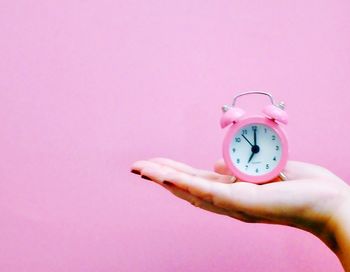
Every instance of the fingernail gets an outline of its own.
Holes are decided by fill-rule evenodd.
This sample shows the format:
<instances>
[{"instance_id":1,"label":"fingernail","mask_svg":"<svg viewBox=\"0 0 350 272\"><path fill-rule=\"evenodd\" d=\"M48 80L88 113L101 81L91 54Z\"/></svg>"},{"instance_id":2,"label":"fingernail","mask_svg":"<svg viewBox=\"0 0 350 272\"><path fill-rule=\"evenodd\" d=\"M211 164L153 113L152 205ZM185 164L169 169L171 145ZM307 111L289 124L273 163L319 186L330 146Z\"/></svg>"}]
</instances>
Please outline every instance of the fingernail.
<instances>
[{"instance_id":1,"label":"fingernail","mask_svg":"<svg viewBox=\"0 0 350 272\"><path fill-rule=\"evenodd\" d=\"M141 175L141 178L148 180L153 180L147 176L143 175Z\"/></svg>"},{"instance_id":2,"label":"fingernail","mask_svg":"<svg viewBox=\"0 0 350 272\"><path fill-rule=\"evenodd\" d=\"M140 175L140 171L134 169L133 168L130 172L134 174Z\"/></svg>"},{"instance_id":3,"label":"fingernail","mask_svg":"<svg viewBox=\"0 0 350 272\"><path fill-rule=\"evenodd\" d=\"M172 185L174 184L170 182L165 180L164 182L163 180L163 184L168 185Z\"/></svg>"}]
</instances>

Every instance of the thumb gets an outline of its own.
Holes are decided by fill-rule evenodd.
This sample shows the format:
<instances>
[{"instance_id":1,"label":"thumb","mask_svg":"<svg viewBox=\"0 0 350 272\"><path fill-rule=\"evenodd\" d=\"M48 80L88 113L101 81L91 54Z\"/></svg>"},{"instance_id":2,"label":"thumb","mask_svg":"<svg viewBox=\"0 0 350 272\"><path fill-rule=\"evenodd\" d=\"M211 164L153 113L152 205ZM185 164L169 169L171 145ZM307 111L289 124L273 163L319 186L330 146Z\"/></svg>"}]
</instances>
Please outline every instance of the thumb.
<instances>
[{"instance_id":1,"label":"thumb","mask_svg":"<svg viewBox=\"0 0 350 272\"><path fill-rule=\"evenodd\" d=\"M224 175L232 175L232 173L225 164L224 160L222 159L218 160L214 165L214 171L219 174Z\"/></svg>"}]
</instances>

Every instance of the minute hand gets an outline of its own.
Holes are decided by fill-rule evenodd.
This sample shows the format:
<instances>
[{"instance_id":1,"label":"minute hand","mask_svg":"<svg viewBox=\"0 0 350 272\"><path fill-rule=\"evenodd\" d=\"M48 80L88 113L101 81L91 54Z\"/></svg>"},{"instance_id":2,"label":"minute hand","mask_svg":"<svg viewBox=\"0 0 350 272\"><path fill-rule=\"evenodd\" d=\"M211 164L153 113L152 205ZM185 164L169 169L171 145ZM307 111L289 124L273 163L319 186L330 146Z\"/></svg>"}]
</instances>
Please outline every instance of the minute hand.
<instances>
[{"instance_id":1,"label":"minute hand","mask_svg":"<svg viewBox=\"0 0 350 272\"><path fill-rule=\"evenodd\" d=\"M257 143L256 138L256 129L254 129L254 145L256 146Z\"/></svg>"}]
</instances>

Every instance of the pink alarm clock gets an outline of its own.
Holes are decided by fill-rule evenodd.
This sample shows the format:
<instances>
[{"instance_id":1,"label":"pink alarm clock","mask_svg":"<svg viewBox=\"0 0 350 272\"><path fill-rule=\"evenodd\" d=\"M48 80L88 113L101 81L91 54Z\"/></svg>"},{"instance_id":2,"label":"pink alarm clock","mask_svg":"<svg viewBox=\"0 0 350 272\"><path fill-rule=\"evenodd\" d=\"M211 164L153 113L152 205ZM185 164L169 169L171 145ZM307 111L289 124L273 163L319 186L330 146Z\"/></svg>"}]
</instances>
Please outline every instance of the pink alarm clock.
<instances>
[{"instance_id":1,"label":"pink alarm clock","mask_svg":"<svg viewBox=\"0 0 350 272\"><path fill-rule=\"evenodd\" d=\"M220 121L221 128L229 127L223 143L223 155L226 165L239 180L258 184L262 184L270 181L279 176L284 179L282 171L286 164L288 156L288 142L285 134L280 124L287 124L288 120L288 116L284 109L284 103L275 104L272 96L268 93L264 92L253 91L239 94L234 97L232 105L224 105L222 108L223 114ZM252 94L258 94L267 96L270 100L270 104L262 110L263 116L246 116L244 109L236 107L236 102L239 97Z\"/></svg>"}]
</instances>

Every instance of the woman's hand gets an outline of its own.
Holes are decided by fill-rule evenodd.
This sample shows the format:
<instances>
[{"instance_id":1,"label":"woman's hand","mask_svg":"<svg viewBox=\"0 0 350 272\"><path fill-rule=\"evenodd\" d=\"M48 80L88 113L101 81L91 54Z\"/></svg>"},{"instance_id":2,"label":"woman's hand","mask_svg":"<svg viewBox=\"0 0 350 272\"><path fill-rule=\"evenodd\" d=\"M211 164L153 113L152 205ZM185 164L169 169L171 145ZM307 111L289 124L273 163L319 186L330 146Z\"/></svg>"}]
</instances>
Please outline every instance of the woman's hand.
<instances>
[{"instance_id":1,"label":"woman's hand","mask_svg":"<svg viewBox=\"0 0 350 272\"><path fill-rule=\"evenodd\" d=\"M340 214L344 213L344 207L348 207L347 203L350 203L350 190L347 184L328 170L316 165L293 161L288 162L284 172L288 180L268 183L263 185L241 182L232 177L222 159L215 164L215 172L196 169L182 163L163 158L157 158L148 160L135 162L132 166L132 173L139 174L144 178L151 180L164 187L178 197L187 201L197 207L220 214L229 216L245 222L254 222L288 225L308 231L316 235L322 240L339 256L341 250L338 239L342 239L348 234L347 230L340 238L336 230L341 229L344 233L344 229L339 227L342 223ZM346 260L341 260L346 268ZM350 243L350 235L347 242Z\"/></svg>"}]
</instances>

